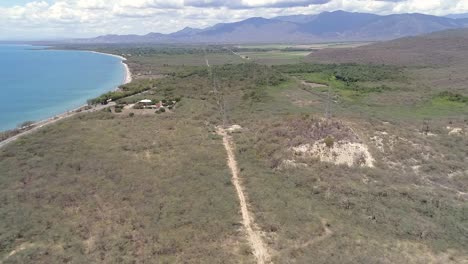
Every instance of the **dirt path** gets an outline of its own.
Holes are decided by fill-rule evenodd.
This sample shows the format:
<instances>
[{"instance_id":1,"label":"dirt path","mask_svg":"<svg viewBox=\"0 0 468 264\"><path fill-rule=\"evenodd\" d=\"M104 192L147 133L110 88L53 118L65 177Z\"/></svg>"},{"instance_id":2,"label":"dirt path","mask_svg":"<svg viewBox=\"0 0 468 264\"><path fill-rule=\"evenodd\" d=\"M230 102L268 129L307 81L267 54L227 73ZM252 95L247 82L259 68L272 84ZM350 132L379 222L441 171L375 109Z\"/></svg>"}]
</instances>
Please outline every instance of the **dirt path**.
<instances>
[{"instance_id":1,"label":"dirt path","mask_svg":"<svg viewBox=\"0 0 468 264\"><path fill-rule=\"evenodd\" d=\"M270 263L270 257L266 246L263 241L259 232L253 229L254 221L252 216L248 209L246 196L245 196L239 175L239 169L235 157L233 144L232 139L224 129L218 127L218 134L223 136L223 143L227 153L228 159L228 165L231 171L232 175L232 182L236 189L240 204L243 223L243 225L247 233L249 242L252 248L258 264Z\"/></svg>"}]
</instances>

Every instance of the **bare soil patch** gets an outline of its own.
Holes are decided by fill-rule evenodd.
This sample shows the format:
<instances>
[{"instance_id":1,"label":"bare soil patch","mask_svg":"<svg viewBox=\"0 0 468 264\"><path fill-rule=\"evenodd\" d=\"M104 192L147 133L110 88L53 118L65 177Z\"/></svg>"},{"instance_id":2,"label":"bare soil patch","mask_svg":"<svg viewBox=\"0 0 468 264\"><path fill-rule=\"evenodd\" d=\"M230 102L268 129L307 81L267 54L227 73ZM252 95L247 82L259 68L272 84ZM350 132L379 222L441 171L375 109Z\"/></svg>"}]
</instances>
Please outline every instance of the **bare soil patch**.
<instances>
[{"instance_id":1,"label":"bare soil patch","mask_svg":"<svg viewBox=\"0 0 468 264\"><path fill-rule=\"evenodd\" d=\"M357 166L374 167L374 159L371 155L367 146L361 143L356 143L344 141L340 141L333 144L333 146L327 146L324 140L320 140L311 145L312 144L307 144L292 148L296 156L316 158L323 162L327 162L339 165Z\"/></svg>"}]
</instances>

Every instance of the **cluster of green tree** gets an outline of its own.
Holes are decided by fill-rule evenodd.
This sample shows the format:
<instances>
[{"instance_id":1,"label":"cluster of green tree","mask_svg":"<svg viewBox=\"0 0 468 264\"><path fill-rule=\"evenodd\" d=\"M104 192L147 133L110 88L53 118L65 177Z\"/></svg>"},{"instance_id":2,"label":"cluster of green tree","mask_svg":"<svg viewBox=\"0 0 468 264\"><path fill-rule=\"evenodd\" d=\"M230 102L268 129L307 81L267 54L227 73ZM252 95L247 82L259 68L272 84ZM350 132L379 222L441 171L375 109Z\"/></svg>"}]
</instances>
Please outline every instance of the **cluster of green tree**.
<instances>
[{"instance_id":1,"label":"cluster of green tree","mask_svg":"<svg viewBox=\"0 0 468 264\"><path fill-rule=\"evenodd\" d=\"M337 79L347 83L347 84L355 82L371 82L387 80L392 79L396 79L400 75L400 71L396 67L390 66L363 65L353 64L344 64L336 67L333 74Z\"/></svg>"},{"instance_id":2,"label":"cluster of green tree","mask_svg":"<svg viewBox=\"0 0 468 264\"><path fill-rule=\"evenodd\" d=\"M287 47L289 48L280 49L280 51L287 52L296 52L300 51L309 52L314 52L319 50L317 49L306 48L294 47Z\"/></svg>"},{"instance_id":3,"label":"cluster of green tree","mask_svg":"<svg viewBox=\"0 0 468 264\"><path fill-rule=\"evenodd\" d=\"M90 45L63 45L58 47L63 49L84 50L94 50L107 53L118 54L130 54L133 56L138 56L167 55L194 54L217 53L231 53L231 50L225 48L225 47L217 45L192 45L188 46L180 45L151 44L138 44L140 45L132 44L94 44Z\"/></svg>"},{"instance_id":4,"label":"cluster of green tree","mask_svg":"<svg viewBox=\"0 0 468 264\"><path fill-rule=\"evenodd\" d=\"M115 101L120 99L126 97L140 93L148 90L154 87L156 81L148 79L143 80L138 80L128 84L120 86L118 90L114 91L108 92L94 99L90 99L86 102L90 105L101 104L106 104L110 101Z\"/></svg>"},{"instance_id":5,"label":"cluster of green tree","mask_svg":"<svg viewBox=\"0 0 468 264\"><path fill-rule=\"evenodd\" d=\"M386 85L381 85L373 87L370 87L357 85L354 83L345 86L346 89L349 89L357 92L364 93L380 93L394 89L394 88L391 87Z\"/></svg>"},{"instance_id":6,"label":"cluster of green tree","mask_svg":"<svg viewBox=\"0 0 468 264\"><path fill-rule=\"evenodd\" d=\"M464 96L460 94L451 92L449 91L444 91L439 94L438 97L443 98L449 101L454 102L464 103L468 103L468 96Z\"/></svg>"},{"instance_id":7,"label":"cluster of green tree","mask_svg":"<svg viewBox=\"0 0 468 264\"><path fill-rule=\"evenodd\" d=\"M398 67L385 65L372 65L350 64L311 64L301 63L303 64L289 65L284 65L274 66L274 68L281 72L290 74L313 73L325 73L328 75L333 76L338 80L345 82L347 84L358 82L370 82L397 79L402 78L402 72Z\"/></svg>"},{"instance_id":8,"label":"cluster of green tree","mask_svg":"<svg viewBox=\"0 0 468 264\"><path fill-rule=\"evenodd\" d=\"M169 76L181 78L185 78L193 76L207 77L209 74L209 73L206 67L189 67L185 66L184 68L176 71L171 72L167 74Z\"/></svg>"},{"instance_id":9,"label":"cluster of green tree","mask_svg":"<svg viewBox=\"0 0 468 264\"><path fill-rule=\"evenodd\" d=\"M115 52L120 52L124 54L129 53L133 55L149 56L154 55L170 55L191 54L195 54L216 53L225 52L225 53L229 52L229 51L220 47L212 46L207 47L197 46L190 47L174 46L150 46L146 47L131 47L127 48L125 47L116 49Z\"/></svg>"},{"instance_id":10,"label":"cluster of green tree","mask_svg":"<svg viewBox=\"0 0 468 264\"><path fill-rule=\"evenodd\" d=\"M278 85L285 81L286 77L280 72L269 66L252 63L245 63L238 65L228 64L220 66L214 67L213 72L218 78L222 78L231 82L236 80L241 81L248 80L250 84L255 84L255 86L266 86L270 85L273 86Z\"/></svg>"},{"instance_id":11,"label":"cluster of green tree","mask_svg":"<svg viewBox=\"0 0 468 264\"><path fill-rule=\"evenodd\" d=\"M268 86L276 86L287 80L286 76L269 66L252 63L244 63L246 64L232 65L228 65L218 66L213 68L213 73L216 78L220 78L223 82L228 84L229 89L233 86L237 86L241 85L243 93L242 99L245 101L259 102L268 97L266 90Z\"/></svg>"},{"instance_id":12,"label":"cluster of green tree","mask_svg":"<svg viewBox=\"0 0 468 264\"><path fill-rule=\"evenodd\" d=\"M115 112L117 113L121 113L123 110L125 106L120 104L119 104L115 106Z\"/></svg>"},{"instance_id":13,"label":"cluster of green tree","mask_svg":"<svg viewBox=\"0 0 468 264\"><path fill-rule=\"evenodd\" d=\"M235 47L231 47L230 50L234 52L266 52L271 51L276 49L268 48L253 48Z\"/></svg>"},{"instance_id":14,"label":"cluster of green tree","mask_svg":"<svg viewBox=\"0 0 468 264\"><path fill-rule=\"evenodd\" d=\"M251 47L232 47L229 49L235 52L262 52L277 51L288 52L301 51L310 52L317 51L317 49L306 48L296 47L285 47L287 48L279 47L255 47L257 48Z\"/></svg>"}]
</instances>

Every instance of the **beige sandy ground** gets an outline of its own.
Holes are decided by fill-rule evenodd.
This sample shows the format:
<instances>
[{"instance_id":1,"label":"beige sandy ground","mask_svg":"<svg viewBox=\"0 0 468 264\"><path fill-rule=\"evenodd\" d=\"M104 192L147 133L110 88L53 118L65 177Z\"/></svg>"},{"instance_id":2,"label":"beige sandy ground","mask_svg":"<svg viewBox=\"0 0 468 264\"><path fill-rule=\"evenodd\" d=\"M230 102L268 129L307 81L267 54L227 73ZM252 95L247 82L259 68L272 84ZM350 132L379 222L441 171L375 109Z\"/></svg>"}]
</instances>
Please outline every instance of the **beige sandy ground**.
<instances>
[{"instance_id":1,"label":"beige sandy ground","mask_svg":"<svg viewBox=\"0 0 468 264\"><path fill-rule=\"evenodd\" d=\"M449 130L448 135L463 135L464 133L464 132L463 128L455 127L451 127L449 126L448 125L447 130Z\"/></svg>"},{"instance_id":2,"label":"beige sandy ground","mask_svg":"<svg viewBox=\"0 0 468 264\"><path fill-rule=\"evenodd\" d=\"M122 62L126 70L126 75L125 79L124 84L128 84L128 83L132 82L133 79L132 76L129 66L126 63Z\"/></svg>"},{"instance_id":3,"label":"beige sandy ground","mask_svg":"<svg viewBox=\"0 0 468 264\"><path fill-rule=\"evenodd\" d=\"M252 248L258 264L271 263L271 258L269 254L268 250L258 230L254 230L255 222L254 224L254 219L251 213L248 209L247 200L241 181L240 176L239 177L240 172L237 163L234 152L234 148L231 136L229 134L228 130L235 130L237 127L226 130L218 126L217 133L223 137L223 143L227 153L227 162L232 174L232 182L236 189L240 204L243 223L243 225L248 236L248 240Z\"/></svg>"},{"instance_id":4,"label":"beige sandy ground","mask_svg":"<svg viewBox=\"0 0 468 264\"><path fill-rule=\"evenodd\" d=\"M368 167L374 167L374 159L371 155L366 145L359 143L349 142L345 141L341 141L337 142L331 147L326 146L323 140L316 142L312 145L311 144L307 144L292 148L296 155L307 155L318 159L323 162L328 162L333 163L339 165L347 165L351 167L356 165Z\"/></svg>"}]
</instances>

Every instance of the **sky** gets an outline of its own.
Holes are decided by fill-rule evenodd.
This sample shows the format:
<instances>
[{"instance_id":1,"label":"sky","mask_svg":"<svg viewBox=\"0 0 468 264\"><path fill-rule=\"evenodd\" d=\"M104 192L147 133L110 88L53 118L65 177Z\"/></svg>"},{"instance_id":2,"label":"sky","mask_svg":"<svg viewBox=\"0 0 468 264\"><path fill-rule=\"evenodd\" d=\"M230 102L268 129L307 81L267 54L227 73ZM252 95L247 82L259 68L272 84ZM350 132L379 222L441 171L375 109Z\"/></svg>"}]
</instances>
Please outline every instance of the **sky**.
<instances>
[{"instance_id":1,"label":"sky","mask_svg":"<svg viewBox=\"0 0 468 264\"><path fill-rule=\"evenodd\" d=\"M92 37L107 34L145 34L151 32L171 33L186 27L204 28L222 22L233 22L252 17L262 17L269 18L282 15L305 14L315 14L326 11L343 10L353 12L364 12L384 15L396 13L420 13L436 15L443 15L463 13L468 13L468 0L0 0L0 40L36 40Z\"/></svg>"}]
</instances>

